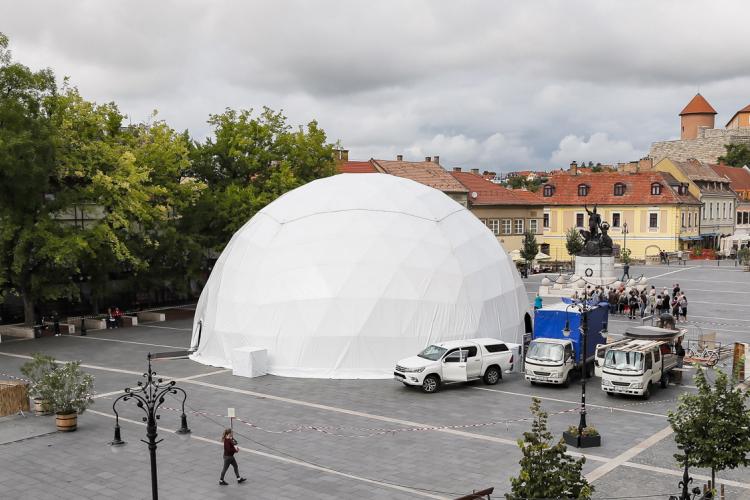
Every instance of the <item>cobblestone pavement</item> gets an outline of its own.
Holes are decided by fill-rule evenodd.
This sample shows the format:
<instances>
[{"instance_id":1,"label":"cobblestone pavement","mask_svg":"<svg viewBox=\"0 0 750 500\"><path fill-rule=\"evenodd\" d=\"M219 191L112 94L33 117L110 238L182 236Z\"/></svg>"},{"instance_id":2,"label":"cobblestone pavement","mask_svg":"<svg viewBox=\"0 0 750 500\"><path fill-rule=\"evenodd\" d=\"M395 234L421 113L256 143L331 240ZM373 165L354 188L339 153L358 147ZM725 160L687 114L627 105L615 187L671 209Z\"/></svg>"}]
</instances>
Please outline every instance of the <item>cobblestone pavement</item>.
<instances>
[{"instance_id":1,"label":"cobblestone pavement","mask_svg":"<svg viewBox=\"0 0 750 500\"><path fill-rule=\"evenodd\" d=\"M561 387L529 386L520 374L508 374L493 388L480 383L449 386L435 395L426 395L390 380L308 380L269 376L253 379L234 377L230 372L185 360L155 361L155 370L164 378L174 378L187 391L189 410L225 416L228 406L236 409L237 417L258 427L234 422L241 452L238 456L241 474L250 480L243 485L218 486L222 450L219 438L227 417L188 414L194 438L182 444L173 432L179 427L179 412L162 410L158 459L160 499L300 498L331 499L347 498L386 499L454 498L494 485L497 495L510 491L509 478L518 474L520 454L516 441L531 427L527 421L509 422L530 416L531 395L541 398L544 410L552 414L579 407L581 386ZM0 444L0 497L12 499L150 498L150 468L140 410L133 406L120 410L123 439L129 443L124 452L114 456L105 444L112 439L114 422L110 399L99 398L91 410L79 418L79 431L70 434L37 432L39 436ZM587 450L585 473L595 475L596 498L666 497L676 492L681 475L671 455L678 450L668 434L662 439L651 438L668 427L666 415L682 392L695 390L688 386L659 389L648 403L625 397L605 397L595 379L587 388L588 418L603 434L603 447ZM96 379L96 392L103 395L135 385L146 368L146 353L188 348L191 322L183 320L108 331L90 331L88 337L69 336L7 341L0 344L0 372L16 376L30 351L43 351L61 360L81 359ZM716 295L723 302L738 304L745 300L742 286L731 284L747 276L730 270L680 269L680 282L695 299L691 304L696 316L717 316L695 287L712 272L719 272L725 289L736 285L739 295L731 302ZM750 475L746 469L719 473L719 478L727 481L727 498L737 498L750 492ZM567 426L578 422L578 413L570 412L549 416L549 426L557 437ZM494 422L498 425L417 431L425 426L457 426ZM0 433L19 418L0 419ZM644 268L653 276L675 270L653 268ZM634 455L633 448L645 441L650 446ZM738 311L730 323L741 323L742 314ZM164 406L179 407L177 400L168 400ZM25 417L45 422L53 417ZM527 283L530 293L535 286L533 277Z\"/></svg>"}]
</instances>

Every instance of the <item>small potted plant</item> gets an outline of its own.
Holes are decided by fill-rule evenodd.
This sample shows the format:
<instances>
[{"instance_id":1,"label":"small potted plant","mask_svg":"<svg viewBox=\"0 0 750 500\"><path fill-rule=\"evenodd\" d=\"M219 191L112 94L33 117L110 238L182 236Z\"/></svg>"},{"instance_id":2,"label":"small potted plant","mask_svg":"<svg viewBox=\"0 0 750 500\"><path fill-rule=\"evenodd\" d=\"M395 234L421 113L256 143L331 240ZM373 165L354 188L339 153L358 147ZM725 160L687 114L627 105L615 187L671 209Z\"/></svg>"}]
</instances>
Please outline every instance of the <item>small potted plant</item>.
<instances>
[{"instance_id":1,"label":"small potted plant","mask_svg":"<svg viewBox=\"0 0 750 500\"><path fill-rule=\"evenodd\" d=\"M750 251L746 248L739 251L738 255L740 262L742 266L742 271L746 272L750 272Z\"/></svg>"},{"instance_id":2,"label":"small potted plant","mask_svg":"<svg viewBox=\"0 0 750 500\"><path fill-rule=\"evenodd\" d=\"M45 377L40 385L41 396L48 401L48 406L55 411L57 427L58 431L67 432L75 431L77 427L77 418L79 414L83 414L94 402L92 392L94 385L94 378L91 374L87 374L80 370L80 361L67 362L63 367L52 371Z\"/></svg>"},{"instance_id":3,"label":"small potted plant","mask_svg":"<svg viewBox=\"0 0 750 500\"><path fill-rule=\"evenodd\" d=\"M42 396L41 392L43 380L52 372L58 368L58 364L55 362L55 358L51 356L46 356L41 352L33 352L29 354L33 359L21 366L20 370L23 375L28 378L31 383L30 392L33 397L34 407L36 415L51 415L53 408L49 405L49 401Z\"/></svg>"},{"instance_id":4,"label":"small potted plant","mask_svg":"<svg viewBox=\"0 0 750 500\"><path fill-rule=\"evenodd\" d=\"M584 429L579 439L579 430L577 426L570 425L563 434L563 437L566 443L571 446L581 448L597 447L601 446L601 437L596 428L589 424Z\"/></svg>"}]
</instances>

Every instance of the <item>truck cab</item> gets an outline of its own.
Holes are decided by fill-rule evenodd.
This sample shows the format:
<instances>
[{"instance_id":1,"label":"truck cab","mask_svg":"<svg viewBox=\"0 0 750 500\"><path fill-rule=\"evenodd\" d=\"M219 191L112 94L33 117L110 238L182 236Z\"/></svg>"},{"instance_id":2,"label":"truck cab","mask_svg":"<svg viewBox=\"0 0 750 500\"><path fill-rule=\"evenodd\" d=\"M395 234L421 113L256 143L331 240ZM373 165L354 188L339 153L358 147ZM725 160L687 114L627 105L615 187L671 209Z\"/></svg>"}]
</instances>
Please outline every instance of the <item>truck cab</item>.
<instances>
[{"instance_id":1,"label":"truck cab","mask_svg":"<svg viewBox=\"0 0 750 500\"><path fill-rule=\"evenodd\" d=\"M655 341L631 339L611 344L604 352L602 369L602 388L608 395L621 394L636 395L648 400L653 392L653 388L657 383L663 388L667 388L669 384L669 374L677 365L677 357L668 341Z\"/></svg>"},{"instance_id":2,"label":"truck cab","mask_svg":"<svg viewBox=\"0 0 750 500\"><path fill-rule=\"evenodd\" d=\"M573 344L570 340L543 338L532 341L529 345L525 360L525 379L533 383L545 383L558 384L569 387L571 378L571 370L575 365L575 350Z\"/></svg>"}]
</instances>

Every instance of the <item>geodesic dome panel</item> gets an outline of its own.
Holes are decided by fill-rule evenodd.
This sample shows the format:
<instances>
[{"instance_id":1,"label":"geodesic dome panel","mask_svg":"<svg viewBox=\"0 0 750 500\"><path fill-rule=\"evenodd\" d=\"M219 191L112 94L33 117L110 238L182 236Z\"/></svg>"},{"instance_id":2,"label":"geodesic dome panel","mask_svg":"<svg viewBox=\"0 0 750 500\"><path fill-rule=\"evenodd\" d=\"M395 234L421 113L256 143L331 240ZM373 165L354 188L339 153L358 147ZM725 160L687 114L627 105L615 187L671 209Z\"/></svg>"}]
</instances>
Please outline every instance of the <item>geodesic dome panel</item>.
<instances>
[{"instance_id":1,"label":"geodesic dome panel","mask_svg":"<svg viewBox=\"0 0 750 500\"><path fill-rule=\"evenodd\" d=\"M343 174L311 182L284 195L253 216L233 237L216 264L198 302L191 344L197 349L190 358L205 364L231 368L231 349L248 346L268 349L268 373L285 376L328 378L389 378L397 360L417 353L429 344L448 340L490 337L521 344L524 330L524 314L530 310L525 290L511 259L488 228L470 212L439 191L416 182L384 174Z\"/></svg>"}]
</instances>

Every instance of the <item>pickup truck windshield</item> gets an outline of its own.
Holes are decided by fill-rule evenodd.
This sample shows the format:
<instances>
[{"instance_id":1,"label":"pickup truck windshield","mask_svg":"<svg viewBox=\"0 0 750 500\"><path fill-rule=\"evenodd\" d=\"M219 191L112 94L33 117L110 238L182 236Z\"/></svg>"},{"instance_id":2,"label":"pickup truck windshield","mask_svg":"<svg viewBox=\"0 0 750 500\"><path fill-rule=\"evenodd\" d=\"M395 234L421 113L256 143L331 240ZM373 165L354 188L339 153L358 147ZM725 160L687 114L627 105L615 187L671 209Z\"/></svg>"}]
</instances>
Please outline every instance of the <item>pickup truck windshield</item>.
<instances>
[{"instance_id":1,"label":"pickup truck windshield","mask_svg":"<svg viewBox=\"0 0 750 500\"><path fill-rule=\"evenodd\" d=\"M611 350L606 353L604 367L618 370L639 371L643 370L643 354L635 352L626 352L614 350Z\"/></svg>"},{"instance_id":2,"label":"pickup truck windshield","mask_svg":"<svg viewBox=\"0 0 750 500\"><path fill-rule=\"evenodd\" d=\"M538 342L533 342L530 347L526 358L528 358L540 361L561 361L563 357L563 346L558 344L553 344Z\"/></svg>"},{"instance_id":3,"label":"pickup truck windshield","mask_svg":"<svg viewBox=\"0 0 750 500\"><path fill-rule=\"evenodd\" d=\"M448 349L432 345L418 354L419 357L430 360L435 361L439 360L442 356Z\"/></svg>"}]
</instances>

